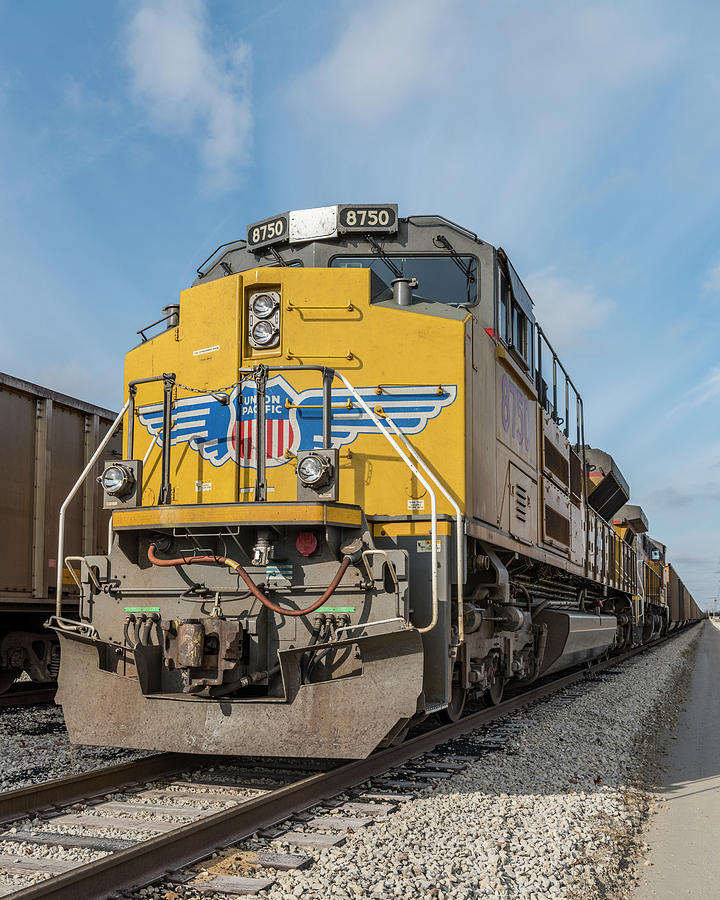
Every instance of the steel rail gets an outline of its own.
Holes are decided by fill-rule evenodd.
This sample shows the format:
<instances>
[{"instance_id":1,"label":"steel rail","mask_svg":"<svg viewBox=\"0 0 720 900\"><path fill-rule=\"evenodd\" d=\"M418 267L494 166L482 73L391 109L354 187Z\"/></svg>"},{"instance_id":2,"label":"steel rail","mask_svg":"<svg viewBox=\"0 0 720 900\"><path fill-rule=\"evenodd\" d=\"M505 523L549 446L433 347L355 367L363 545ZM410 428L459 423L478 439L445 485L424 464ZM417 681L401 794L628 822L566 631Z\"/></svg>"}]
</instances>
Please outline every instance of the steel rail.
<instances>
[{"instance_id":1,"label":"steel rail","mask_svg":"<svg viewBox=\"0 0 720 900\"><path fill-rule=\"evenodd\" d=\"M107 794L138 783L173 774L198 765L205 757L188 754L163 753L150 756L124 763L20 788L13 791L0 793L0 824L5 824L16 819L29 816L41 811L69 805L75 802Z\"/></svg>"},{"instance_id":2,"label":"steel rail","mask_svg":"<svg viewBox=\"0 0 720 900\"><path fill-rule=\"evenodd\" d=\"M53 702L57 688L56 682L42 684L31 682L22 682L14 684L6 693L0 695L0 708L33 706Z\"/></svg>"},{"instance_id":3,"label":"steel rail","mask_svg":"<svg viewBox=\"0 0 720 900\"><path fill-rule=\"evenodd\" d=\"M47 897L50 886L53 900L95 900L117 892L138 889L161 879L168 874L207 858L213 853L246 839L260 829L274 825L321 802L401 765L459 736L506 715L535 700L540 699L654 648L680 632L680 630L650 643L567 674L522 693L494 707L470 714L449 725L443 726L393 747L378 752L365 759L350 762L332 770L305 778L229 809L220 811L194 822L71 870L8 895L8 900L39 900Z\"/></svg>"}]
</instances>

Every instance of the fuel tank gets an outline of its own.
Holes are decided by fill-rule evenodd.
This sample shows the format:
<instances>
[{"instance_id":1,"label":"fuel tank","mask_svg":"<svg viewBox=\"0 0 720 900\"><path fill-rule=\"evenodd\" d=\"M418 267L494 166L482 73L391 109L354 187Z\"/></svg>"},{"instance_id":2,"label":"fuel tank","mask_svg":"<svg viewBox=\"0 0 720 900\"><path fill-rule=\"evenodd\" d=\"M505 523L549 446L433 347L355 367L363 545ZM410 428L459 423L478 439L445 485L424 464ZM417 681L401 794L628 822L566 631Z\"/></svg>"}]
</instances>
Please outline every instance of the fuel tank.
<instances>
[{"instance_id":1,"label":"fuel tank","mask_svg":"<svg viewBox=\"0 0 720 900\"><path fill-rule=\"evenodd\" d=\"M612 645L616 633L617 619L613 616L546 608L532 618L534 623L547 625L547 643L539 675L546 675L599 657Z\"/></svg>"}]
</instances>

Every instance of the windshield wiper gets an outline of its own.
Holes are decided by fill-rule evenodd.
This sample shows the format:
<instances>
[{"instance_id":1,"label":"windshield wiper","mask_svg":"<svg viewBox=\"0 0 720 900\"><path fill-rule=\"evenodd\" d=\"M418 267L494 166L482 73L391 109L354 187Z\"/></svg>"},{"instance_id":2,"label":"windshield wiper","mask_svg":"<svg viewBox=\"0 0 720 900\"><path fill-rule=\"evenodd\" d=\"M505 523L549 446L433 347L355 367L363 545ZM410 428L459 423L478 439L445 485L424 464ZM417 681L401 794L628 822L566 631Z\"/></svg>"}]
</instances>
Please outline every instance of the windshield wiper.
<instances>
[{"instance_id":1,"label":"windshield wiper","mask_svg":"<svg viewBox=\"0 0 720 900\"><path fill-rule=\"evenodd\" d=\"M365 237L368 242L371 246L375 254L382 259L382 260L395 276L397 278L403 278L403 273L402 272L386 253L375 237L371 234L366 234Z\"/></svg>"},{"instance_id":2,"label":"windshield wiper","mask_svg":"<svg viewBox=\"0 0 720 900\"><path fill-rule=\"evenodd\" d=\"M437 234L433 242L437 245L439 244L444 247L450 252L452 260L460 269L466 277L468 286L475 281L475 276L473 270L472 262L464 262L462 258L458 255L456 251L448 239L443 234Z\"/></svg>"},{"instance_id":3,"label":"windshield wiper","mask_svg":"<svg viewBox=\"0 0 720 900\"><path fill-rule=\"evenodd\" d=\"M279 266L286 267L289 265L280 255L276 248L271 246L269 250Z\"/></svg>"}]
</instances>

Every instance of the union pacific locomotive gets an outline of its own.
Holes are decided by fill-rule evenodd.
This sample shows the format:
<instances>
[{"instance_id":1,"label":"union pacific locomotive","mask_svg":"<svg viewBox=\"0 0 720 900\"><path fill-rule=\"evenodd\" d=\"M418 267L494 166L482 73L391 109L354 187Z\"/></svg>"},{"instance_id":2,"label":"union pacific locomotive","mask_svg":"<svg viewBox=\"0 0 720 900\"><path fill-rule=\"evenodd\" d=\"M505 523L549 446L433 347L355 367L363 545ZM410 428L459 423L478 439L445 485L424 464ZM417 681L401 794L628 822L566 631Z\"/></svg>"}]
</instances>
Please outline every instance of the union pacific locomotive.
<instances>
[{"instance_id":1,"label":"union pacific locomotive","mask_svg":"<svg viewBox=\"0 0 720 900\"><path fill-rule=\"evenodd\" d=\"M125 357L124 460L107 464L100 478L112 520L109 553L82 557L77 573L82 590L78 619L51 618L62 647L59 694L73 742L189 752L357 758L402 739L410 724L432 713L450 721L460 716L469 691L497 704L508 682L524 683L650 638L698 614L689 603L669 614L665 547L646 537L647 524L612 456L585 445L583 400L534 316L532 300L505 252L439 215L399 218L395 205L346 205L288 212L248 226L247 239L219 247L175 305L164 308L163 330L144 340Z\"/></svg>"}]
</instances>

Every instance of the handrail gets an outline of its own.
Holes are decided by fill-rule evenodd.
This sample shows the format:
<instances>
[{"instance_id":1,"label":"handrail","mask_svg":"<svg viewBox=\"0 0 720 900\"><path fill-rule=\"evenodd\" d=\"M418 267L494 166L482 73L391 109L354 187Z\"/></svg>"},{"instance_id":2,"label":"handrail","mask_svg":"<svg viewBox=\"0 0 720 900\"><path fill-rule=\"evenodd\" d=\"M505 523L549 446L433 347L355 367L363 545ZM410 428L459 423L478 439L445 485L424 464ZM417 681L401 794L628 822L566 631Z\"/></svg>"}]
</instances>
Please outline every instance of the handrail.
<instances>
[{"instance_id":1,"label":"handrail","mask_svg":"<svg viewBox=\"0 0 720 900\"><path fill-rule=\"evenodd\" d=\"M383 416L394 432L398 435L417 462L438 488L447 501L451 504L456 514L456 542L457 564L457 600L458 608L457 613L458 645L464 641L463 603L464 557L464 533L462 513L459 506L446 488L439 479L432 471L391 417L383 411Z\"/></svg>"},{"instance_id":2,"label":"handrail","mask_svg":"<svg viewBox=\"0 0 720 900\"><path fill-rule=\"evenodd\" d=\"M335 377L339 378L361 407L374 423L379 430L430 495L431 501L431 571L432 613L430 623L422 628L415 628L420 633L427 633L436 626L438 619L438 569L437 546L437 505L436 496L431 486L411 460L405 453L376 414L342 373L335 371Z\"/></svg>"},{"instance_id":3,"label":"handrail","mask_svg":"<svg viewBox=\"0 0 720 900\"><path fill-rule=\"evenodd\" d=\"M438 619L438 566L437 543L437 498L434 490L418 468L403 450L382 421L343 374L329 367L312 365L281 365L277 366L240 367L237 372L266 379L268 371L282 371L315 370L323 373L323 446L330 446L331 385L334 378L339 378L360 407L365 412L429 494L431 499L431 573L432 611L430 623L416 630L420 633L427 633L436 626ZM171 421L171 413L168 407L168 387L175 383L174 373L166 373L161 376L145 379L139 379L129 384L130 396L120 416L130 407L134 408L135 392L137 385L154 381L165 381L164 421ZM132 448L132 433L128 436L129 452ZM164 456L166 449L170 442L163 441ZM427 470L423 462L419 460L420 466ZM82 474L80 484L87 473ZM430 477L435 480L431 473Z\"/></svg>"},{"instance_id":4,"label":"handrail","mask_svg":"<svg viewBox=\"0 0 720 900\"><path fill-rule=\"evenodd\" d=\"M97 461L118 427L130 405L131 401L129 397L103 439L87 464L60 508L59 517L57 563L56 594L56 615L61 618L62 612L62 584L64 549L64 536L65 514L70 503L94 467Z\"/></svg>"},{"instance_id":5,"label":"handrail","mask_svg":"<svg viewBox=\"0 0 720 900\"><path fill-rule=\"evenodd\" d=\"M331 305L325 304L318 304L308 305L295 304L288 300L286 303L286 308L288 311L321 310L342 310L353 311L355 307L349 301L340 307L336 304Z\"/></svg>"}]
</instances>

